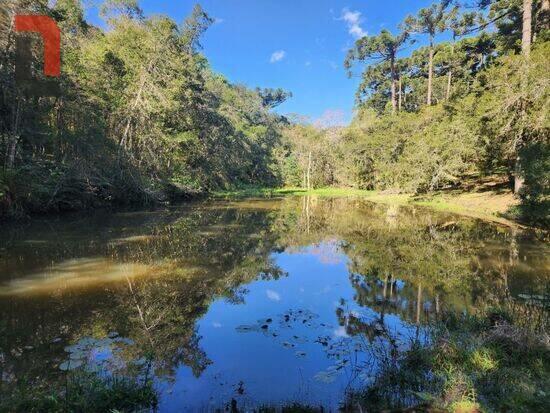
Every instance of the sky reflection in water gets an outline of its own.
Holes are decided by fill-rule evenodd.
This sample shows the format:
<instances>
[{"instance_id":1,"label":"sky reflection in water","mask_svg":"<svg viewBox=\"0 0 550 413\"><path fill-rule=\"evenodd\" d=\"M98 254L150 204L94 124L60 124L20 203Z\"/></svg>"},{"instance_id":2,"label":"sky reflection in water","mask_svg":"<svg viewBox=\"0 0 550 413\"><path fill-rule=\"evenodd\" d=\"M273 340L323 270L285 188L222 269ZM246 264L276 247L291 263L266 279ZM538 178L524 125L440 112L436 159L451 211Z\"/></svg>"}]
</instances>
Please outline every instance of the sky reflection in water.
<instances>
[{"instance_id":1,"label":"sky reflection in water","mask_svg":"<svg viewBox=\"0 0 550 413\"><path fill-rule=\"evenodd\" d=\"M544 294L548 278L548 246L526 232L418 209L377 205L353 199L288 198L280 200L207 203L153 212L124 213L53 222L43 220L23 229L14 228L3 233L0 246L0 348L4 381L9 384L31 375L45 382L62 379L59 367L68 357L64 348L88 337L126 343L116 354L126 360L143 360L144 354L152 354L157 387L161 390L160 411L205 410L223 406L234 398L242 407L298 401L336 407L348 388L368 385L380 362L391 358L416 340L427 341L429 325L444 311L474 311L479 306L505 299Z\"/></svg>"}]
</instances>

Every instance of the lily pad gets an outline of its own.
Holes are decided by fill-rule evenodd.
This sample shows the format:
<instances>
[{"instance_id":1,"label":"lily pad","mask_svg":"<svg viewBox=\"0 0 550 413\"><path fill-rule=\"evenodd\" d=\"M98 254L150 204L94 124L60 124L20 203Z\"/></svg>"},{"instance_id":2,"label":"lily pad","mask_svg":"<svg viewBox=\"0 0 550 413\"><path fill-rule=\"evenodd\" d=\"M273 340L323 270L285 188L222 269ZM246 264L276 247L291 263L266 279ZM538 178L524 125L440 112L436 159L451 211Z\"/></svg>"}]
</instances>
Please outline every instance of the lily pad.
<instances>
[{"instance_id":1,"label":"lily pad","mask_svg":"<svg viewBox=\"0 0 550 413\"><path fill-rule=\"evenodd\" d=\"M84 361L80 360L69 360L64 362L59 365L60 370L65 371L70 371L78 368L82 366Z\"/></svg>"},{"instance_id":2,"label":"lily pad","mask_svg":"<svg viewBox=\"0 0 550 413\"><path fill-rule=\"evenodd\" d=\"M69 357L72 360L78 360L86 358L87 354L87 352L81 351L82 350L72 351Z\"/></svg>"},{"instance_id":3,"label":"lily pad","mask_svg":"<svg viewBox=\"0 0 550 413\"><path fill-rule=\"evenodd\" d=\"M322 371L317 373L314 377L315 380L328 384L334 382L336 379L337 375L335 372L327 371Z\"/></svg>"},{"instance_id":4,"label":"lily pad","mask_svg":"<svg viewBox=\"0 0 550 413\"><path fill-rule=\"evenodd\" d=\"M65 352L71 353L77 351L81 351L83 350L83 346L79 345L80 344L76 344L74 345L66 346L64 349Z\"/></svg>"},{"instance_id":5,"label":"lily pad","mask_svg":"<svg viewBox=\"0 0 550 413\"><path fill-rule=\"evenodd\" d=\"M255 332L259 330L258 326L256 325L241 325L237 327L236 326L236 331L240 333L253 332Z\"/></svg>"}]
</instances>

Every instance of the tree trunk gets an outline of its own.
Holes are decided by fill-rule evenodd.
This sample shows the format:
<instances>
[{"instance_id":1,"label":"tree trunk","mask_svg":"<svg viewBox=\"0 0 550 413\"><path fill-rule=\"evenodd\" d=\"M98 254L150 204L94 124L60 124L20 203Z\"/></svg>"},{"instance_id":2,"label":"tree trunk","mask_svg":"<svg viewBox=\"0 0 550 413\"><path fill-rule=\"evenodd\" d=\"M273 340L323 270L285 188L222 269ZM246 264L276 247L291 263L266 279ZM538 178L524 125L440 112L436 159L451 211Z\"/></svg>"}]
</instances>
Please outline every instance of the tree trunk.
<instances>
[{"instance_id":1,"label":"tree trunk","mask_svg":"<svg viewBox=\"0 0 550 413\"><path fill-rule=\"evenodd\" d=\"M392 56L391 62L390 60L391 70L391 76L392 80L391 85L391 97L392 109L392 113L395 114L397 109L396 87L396 75L395 60Z\"/></svg>"},{"instance_id":2,"label":"tree trunk","mask_svg":"<svg viewBox=\"0 0 550 413\"><path fill-rule=\"evenodd\" d=\"M523 0L523 12L522 35L522 53L525 58L528 59L530 54L532 30L532 0ZM521 190L524 184L524 179L522 176L522 171L521 160L519 154L524 139L521 135L518 143L516 146L516 153L519 153L516 157L514 169L514 193L518 194ZM522 81L522 88L524 92L527 85L527 65L525 65L523 78ZM525 117L525 109L522 109L523 113ZM520 132L523 136L524 131Z\"/></svg>"},{"instance_id":3,"label":"tree trunk","mask_svg":"<svg viewBox=\"0 0 550 413\"><path fill-rule=\"evenodd\" d=\"M12 169L15 163L15 158L17 151L17 145L19 138L17 135L10 134L8 140L7 156L6 163L6 169Z\"/></svg>"},{"instance_id":4,"label":"tree trunk","mask_svg":"<svg viewBox=\"0 0 550 413\"><path fill-rule=\"evenodd\" d=\"M312 158L312 154L310 150L308 159L307 176L307 189L310 190L311 188L311 172Z\"/></svg>"},{"instance_id":5,"label":"tree trunk","mask_svg":"<svg viewBox=\"0 0 550 413\"><path fill-rule=\"evenodd\" d=\"M452 77L452 71L453 70L449 69L447 83L446 98L447 102L450 98L451 91Z\"/></svg>"},{"instance_id":6,"label":"tree trunk","mask_svg":"<svg viewBox=\"0 0 550 413\"><path fill-rule=\"evenodd\" d=\"M403 82L401 78L401 76L399 76L399 112L401 112L401 108L403 107Z\"/></svg>"},{"instance_id":7,"label":"tree trunk","mask_svg":"<svg viewBox=\"0 0 550 413\"><path fill-rule=\"evenodd\" d=\"M449 63L449 69L447 83L446 98L447 102L449 100L451 95L452 79L452 74L454 54L454 37L453 39L453 43L451 47L451 60Z\"/></svg>"},{"instance_id":8,"label":"tree trunk","mask_svg":"<svg viewBox=\"0 0 550 413\"><path fill-rule=\"evenodd\" d=\"M532 26L532 0L523 0L523 15L522 38L522 52L524 56L528 57L530 53L531 46Z\"/></svg>"},{"instance_id":9,"label":"tree trunk","mask_svg":"<svg viewBox=\"0 0 550 413\"><path fill-rule=\"evenodd\" d=\"M13 116L13 121L11 133L8 134L8 138L7 157L5 165L6 169L11 169L15 164L15 159L17 151L17 146L19 139L19 125L21 118L21 99L17 97L17 103L15 108L15 112Z\"/></svg>"},{"instance_id":10,"label":"tree trunk","mask_svg":"<svg viewBox=\"0 0 550 413\"><path fill-rule=\"evenodd\" d=\"M427 104L429 107L432 103L432 97L433 75L433 63L434 53L433 36L430 36L429 60L428 65L428 85L427 100Z\"/></svg>"},{"instance_id":11,"label":"tree trunk","mask_svg":"<svg viewBox=\"0 0 550 413\"><path fill-rule=\"evenodd\" d=\"M514 179L514 193L517 194L520 192L524 184L524 178L522 177L521 166L521 160L519 156L518 155L515 162Z\"/></svg>"}]
</instances>

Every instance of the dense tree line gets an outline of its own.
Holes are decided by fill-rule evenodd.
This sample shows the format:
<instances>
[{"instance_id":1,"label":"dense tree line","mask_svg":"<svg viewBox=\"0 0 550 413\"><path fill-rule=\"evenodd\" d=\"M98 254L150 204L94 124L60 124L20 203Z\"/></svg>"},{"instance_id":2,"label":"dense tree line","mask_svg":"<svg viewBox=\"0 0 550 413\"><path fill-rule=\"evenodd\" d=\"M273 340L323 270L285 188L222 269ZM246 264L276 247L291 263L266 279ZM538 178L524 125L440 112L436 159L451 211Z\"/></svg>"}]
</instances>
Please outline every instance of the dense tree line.
<instances>
[{"instance_id":1,"label":"dense tree line","mask_svg":"<svg viewBox=\"0 0 550 413\"><path fill-rule=\"evenodd\" d=\"M101 15L108 27L105 31L86 22L81 0L11 0L0 7L0 81L2 92L0 99L0 210L2 214L16 212L78 209L114 203L153 202L246 184L274 185L278 183L278 173L273 152L279 141L281 127L287 120L269 111L290 96L280 89L251 89L232 84L209 68L208 62L201 53L200 37L214 21L198 4L181 25L164 16L145 17L136 0L105 0L101 6ZM58 97L33 96L15 81L15 36L12 17L17 14L45 14L55 19L62 32L62 74L60 80L61 93ZM33 52L38 63L41 57L41 44L36 40ZM36 64L35 76L40 77L40 65Z\"/></svg>"},{"instance_id":2,"label":"dense tree line","mask_svg":"<svg viewBox=\"0 0 550 413\"><path fill-rule=\"evenodd\" d=\"M156 202L245 185L321 187L330 185L421 193L459 184L464 177L496 174L510 177L511 185L522 199L522 214L535 222L548 224L549 196L549 110L550 4L548 0L479 0L467 3L443 0L404 18L397 34L387 30L358 39L343 62L350 75L361 75L355 117L348 128L316 127L307 122L279 116L270 111L292 95L282 89L251 89L233 84L211 70L201 51L201 36L214 21L199 5L181 25L164 16L145 16L136 0L104 0L100 10L108 28L104 30L87 23L80 0L11 0L0 7L0 163L0 213L77 209L115 203ZM31 96L15 83L15 37L12 17L17 13L46 14L55 18L62 31L62 59L61 94L56 98ZM40 55L39 44L35 44L37 62Z\"/></svg>"},{"instance_id":3,"label":"dense tree line","mask_svg":"<svg viewBox=\"0 0 550 413\"><path fill-rule=\"evenodd\" d=\"M349 127L320 130L304 125L293 126L285 135L291 146L286 165L297 165L300 171L286 170L285 179L290 184L300 183L300 176L309 176L313 186L341 185L369 189L392 190L419 193L459 184L464 177L497 174L507 176L522 201L521 214L533 221L548 225L550 169L549 128L549 86L548 63L550 59L549 1L487 0L466 4L442 0L405 18L398 34L383 30L379 34L360 38L348 53L344 65L351 73L359 66L361 79L357 94L357 107L354 120ZM412 48L421 39L426 46Z\"/></svg>"}]
</instances>

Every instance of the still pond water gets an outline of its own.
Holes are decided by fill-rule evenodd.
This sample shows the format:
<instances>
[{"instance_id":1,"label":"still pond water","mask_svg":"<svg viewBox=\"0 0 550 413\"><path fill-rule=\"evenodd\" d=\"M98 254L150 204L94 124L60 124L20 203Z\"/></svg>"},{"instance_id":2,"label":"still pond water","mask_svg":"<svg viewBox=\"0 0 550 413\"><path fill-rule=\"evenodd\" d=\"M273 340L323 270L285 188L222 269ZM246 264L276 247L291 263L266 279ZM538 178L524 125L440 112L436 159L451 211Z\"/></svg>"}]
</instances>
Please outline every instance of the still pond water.
<instances>
[{"instance_id":1,"label":"still pond water","mask_svg":"<svg viewBox=\"0 0 550 413\"><path fill-rule=\"evenodd\" d=\"M429 327L445 311L469 312L505 300L527 301L546 295L550 276L549 245L528 232L419 208L381 205L351 198L288 197L283 199L203 202L153 211L96 214L92 216L37 220L22 226L3 228L0 238L0 378L6 383L29 378L47 383L62 379L67 370L84 369L118 371L133 365L150 365L160 397L160 412L208 411L236 400L239 406L277 405L297 401L335 409L349 390L369 385L382 356L391 349L404 350L415 340L429 340Z\"/></svg>"}]
</instances>

